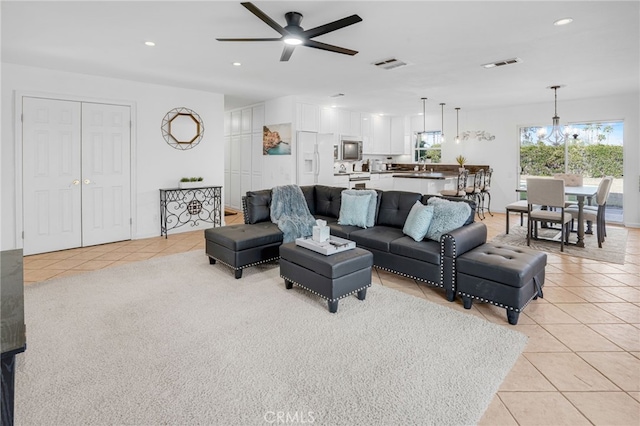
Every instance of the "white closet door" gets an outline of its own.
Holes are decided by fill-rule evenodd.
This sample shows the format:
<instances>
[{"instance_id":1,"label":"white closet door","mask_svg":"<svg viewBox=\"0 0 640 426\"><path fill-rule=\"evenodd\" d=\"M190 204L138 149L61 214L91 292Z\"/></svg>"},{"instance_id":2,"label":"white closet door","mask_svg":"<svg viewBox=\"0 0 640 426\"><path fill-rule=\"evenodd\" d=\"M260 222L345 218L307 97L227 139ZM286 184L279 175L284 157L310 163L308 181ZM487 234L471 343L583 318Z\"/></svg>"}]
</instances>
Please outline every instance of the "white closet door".
<instances>
[{"instance_id":1,"label":"white closet door","mask_svg":"<svg viewBox=\"0 0 640 426\"><path fill-rule=\"evenodd\" d=\"M25 255L131 239L130 152L130 107L28 97L23 97L23 153L23 195L24 251Z\"/></svg>"},{"instance_id":2,"label":"white closet door","mask_svg":"<svg viewBox=\"0 0 640 426\"><path fill-rule=\"evenodd\" d=\"M87 246L116 241L131 239L130 208L130 108L126 106L89 103L82 103L82 224L83 246Z\"/></svg>"},{"instance_id":3,"label":"white closet door","mask_svg":"<svg viewBox=\"0 0 640 426\"><path fill-rule=\"evenodd\" d=\"M77 247L82 244L81 223L81 126L80 103L76 102L24 97L23 102L23 200L24 244L23 251L25 255Z\"/></svg>"}]
</instances>

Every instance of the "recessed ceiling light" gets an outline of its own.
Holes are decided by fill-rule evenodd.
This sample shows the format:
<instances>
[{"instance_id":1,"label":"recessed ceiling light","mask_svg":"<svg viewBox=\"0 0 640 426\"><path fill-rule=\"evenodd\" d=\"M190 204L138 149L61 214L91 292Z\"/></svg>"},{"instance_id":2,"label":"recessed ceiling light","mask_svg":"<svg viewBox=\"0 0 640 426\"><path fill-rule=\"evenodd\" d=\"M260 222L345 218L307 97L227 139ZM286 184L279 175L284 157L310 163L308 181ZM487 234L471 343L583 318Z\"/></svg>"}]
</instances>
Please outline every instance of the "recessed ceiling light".
<instances>
[{"instance_id":1,"label":"recessed ceiling light","mask_svg":"<svg viewBox=\"0 0 640 426\"><path fill-rule=\"evenodd\" d=\"M384 116L384 113L380 113L377 115L381 116Z\"/></svg>"},{"instance_id":2,"label":"recessed ceiling light","mask_svg":"<svg viewBox=\"0 0 640 426\"><path fill-rule=\"evenodd\" d=\"M331 108L335 108L338 106L336 105L331 105Z\"/></svg>"},{"instance_id":3,"label":"recessed ceiling light","mask_svg":"<svg viewBox=\"0 0 640 426\"><path fill-rule=\"evenodd\" d=\"M238 67L242 65L240 62L233 62L232 65Z\"/></svg>"},{"instance_id":4,"label":"recessed ceiling light","mask_svg":"<svg viewBox=\"0 0 640 426\"><path fill-rule=\"evenodd\" d=\"M146 41L144 44L147 46L153 47L154 45L155 47L155 43L152 41Z\"/></svg>"},{"instance_id":5,"label":"recessed ceiling light","mask_svg":"<svg viewBox=\"0 0 640 426\"><path fill-rule=\"evenodd\" d=\"M570 24L572 21L573 23L573 18L567 17L568 18L563 18L556 21L554 23L555 26L560 26Z\"/></svg>"},{"instance_id":6,"label":"recessed ceiling light","mask_svg":"<svg viewBox=\"0 0 640 426\"><path fill-rule=\"evenodd\" d=\"M424 114L421 112L419 113L417 114L421 116Z\"/></svg>"}]
</instances>

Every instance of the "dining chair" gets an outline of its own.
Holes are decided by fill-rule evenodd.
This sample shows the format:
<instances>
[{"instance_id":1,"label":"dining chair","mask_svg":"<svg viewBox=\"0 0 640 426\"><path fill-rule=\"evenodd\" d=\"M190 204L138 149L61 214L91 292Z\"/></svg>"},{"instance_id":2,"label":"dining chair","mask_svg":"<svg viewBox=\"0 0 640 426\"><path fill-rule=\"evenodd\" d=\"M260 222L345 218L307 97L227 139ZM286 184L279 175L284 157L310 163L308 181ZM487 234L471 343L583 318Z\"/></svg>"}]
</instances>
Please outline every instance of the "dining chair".
<instances>
[{"instance_id":1,"label":"dining chair","mask_svg":"<svg viewBox=\"0 0 640 426\"><path fill-rule=\"evenodd\" d=\"M476 202L477 215L480 220L484 220L484 213L481 206L481 194L482 188L484 181L485 173L484 169L480 169L475 172L473 179L473 185L465 186L465 197L475 202Z\"/></svg>"},{"instance_id":2,"label":"dining chair","mask_svg":"<svg viewBox=\"0 0 640 426\"><path fill-rule=\"evenodd\" d=\"M465 197L466 193L465 189L468 176L468 169L463 169L465 170L460 170L457 179L456 187L453 189L446 189L440 191L440 195L444 196L457 197Z\"/></svg>"},{"instance_id":3,"label":"dining chair","mask_svg":"<svg viewBox=\"0 0 640 426\"><path fill-rule=\"evenodd\" d=\"M491 205L491 195L490 190L492 174L494 169L490 168L485 172L484 181L481 190L481 208L484 217L484 213L485 209L492 217L493 215L490 209ZM485 199L488 199L487 205L485 208Z\"/></svg>"},{"instance_id":4,"label":"dining chair","mask_svg":"<svg viewBox=\"0 0 640 426\"><path fill-rule=\"evenodd\" d=\"M531 238L538 239L537 222L557 223L561 225L561 234L560 239L561 251L564 252L564 245L568 244L569 228L572 218L571 214L565 212L565 181L560 179L536 178L527 178L528 225L527 236L527 244L529 247ZM540 206L544 206L548 209L538 208L535 207L536 204Z\"/></svg>"},{"instance_id":5,"label":"dining chair","mask_svg":"<svg viewBox=\"0 0 640 426\"><path fill-rule=\"evenodd\" d=\"M583 186L583 174L566 174L554 174L553 177L555 179L562 179L565 183L565 187L578 187ZM572 200L565 200L565 208L573 205L577 205L577 202Z\"/></svg>"},{"instance_id":6,"label":"dining chair","mask_svg":"<svg viewBox=\"0 0 640 426\"><path fill-rule=\"evenodd\" d=\"M508 234L510 229L509 220L509 215L514 212L520 214L520 226L524 226L523 225L524 214L528 214L528 200L521 200L509 204L505 207L506 213L506 234ZM538 208L541 206L535 205L533 209Z\"/></svg>"},{"instance_id":7,"label":"dining chair","mask_svg":"<svg viewBox=\"0 0 640 426\"><path fill-rule=\"evenodd\" d=\"M613 180L613 176L606 176L599 183L596 195L596 202L597 206L584 206L583 211L583 220L596 223L596 230L598 245L601 249L606 236L606 226L605 217L606 203L609 195ZM573 230L573 219L578 219L579 213L577 206L571 206L566 209L567 212L572 215L571 227Z\"/></svg>"}]
</instances>

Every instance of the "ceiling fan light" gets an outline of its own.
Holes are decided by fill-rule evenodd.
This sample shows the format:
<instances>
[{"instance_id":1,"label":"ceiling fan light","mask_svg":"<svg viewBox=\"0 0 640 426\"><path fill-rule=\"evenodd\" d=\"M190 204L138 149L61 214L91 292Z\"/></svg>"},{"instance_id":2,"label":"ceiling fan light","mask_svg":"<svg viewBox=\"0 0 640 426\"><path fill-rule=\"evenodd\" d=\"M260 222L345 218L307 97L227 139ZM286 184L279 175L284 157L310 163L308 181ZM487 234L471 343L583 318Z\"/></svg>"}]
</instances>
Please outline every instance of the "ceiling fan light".
<instances>
[{"instance_id":1,"label":"ceiling fan light","mask_svg":"<svg viewBox=\"0 0 640 426\"><path fill-rule=\"evenodd\" d=\"M286 36L285 36L283 40L286 44L295 46L297 45L301 45L303 42L304 41L300 38L296 36L290 35Z\"/></svg>"}]
</instances>

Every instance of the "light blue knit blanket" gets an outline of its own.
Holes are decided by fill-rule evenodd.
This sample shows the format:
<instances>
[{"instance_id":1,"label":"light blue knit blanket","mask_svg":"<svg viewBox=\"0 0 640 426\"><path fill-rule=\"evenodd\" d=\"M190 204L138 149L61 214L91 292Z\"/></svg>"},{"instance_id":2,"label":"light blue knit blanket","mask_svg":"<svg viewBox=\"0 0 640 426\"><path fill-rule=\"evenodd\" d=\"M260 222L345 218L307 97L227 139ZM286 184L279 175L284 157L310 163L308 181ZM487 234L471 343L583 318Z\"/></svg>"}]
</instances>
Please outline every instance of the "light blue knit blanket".
<instances>
[{"instance_id":1,"label":"light blue knit blanket","mask_svg":"<svg viewBox=\"0 0 640 426\"><path fill-rule=\"evenodd\" d=\"M310 236L312 235L313 227L316 223L314 218L310 213L309 209L301 189L296 185L275 186L272 190L272 200L270 208L270 215L271 221L277 225L284 235L283 240L284 243L291 242L297 238Z\"/></svg>"}]
</instances>

